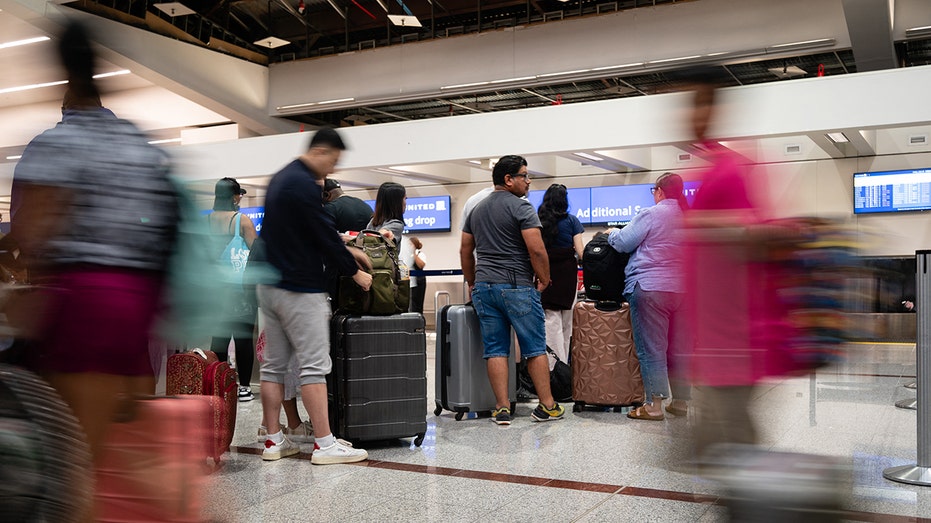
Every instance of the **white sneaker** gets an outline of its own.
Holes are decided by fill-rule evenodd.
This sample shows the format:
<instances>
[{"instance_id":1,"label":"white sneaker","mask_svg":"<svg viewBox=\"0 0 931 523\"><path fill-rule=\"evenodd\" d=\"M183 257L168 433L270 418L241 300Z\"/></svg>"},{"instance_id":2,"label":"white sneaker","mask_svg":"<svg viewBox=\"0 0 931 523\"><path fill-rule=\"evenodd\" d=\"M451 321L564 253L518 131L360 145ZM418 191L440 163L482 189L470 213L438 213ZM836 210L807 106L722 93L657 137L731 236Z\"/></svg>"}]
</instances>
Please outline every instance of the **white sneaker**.
<instances>
[{"instance_id":1,"label":"white sneaker","mask_svg":"<svg viewBox=\"0 0 931 523\"><path fill-rule=\"evenodd\" d=\"M313 426L309 420L303 422L296 428L292 429L285 426L283 427L283 431L286 436L294 442L299 443L310 443L314 442Z\"/></svg>"},{"instance_id":2,"label":"white sneaker","mask_svg":"<svg viewBox=\"0 0 931 523\"><path fill-rule=\"evenodd\" d=\"M318 465L350 463L358 462L368 459L367 451L353 448L350 442L338 439L335 443L325 448L320 448L315 442L315 448L311 458L311 463Z\"/></svg>"},{"instance_id":3,"label":"white sneaker","mask_svg":"<svg viewBox=\"0 0 931 523\"><path fill-rule=\"evenodd\" d=\"M276 444L270 439L266 439L265 444L265 448L262 455L262 459L268 461L272 461L296 454L300 452L299 446L291 442L286 435L280 444Z\"/></svg>"}]
</instances>

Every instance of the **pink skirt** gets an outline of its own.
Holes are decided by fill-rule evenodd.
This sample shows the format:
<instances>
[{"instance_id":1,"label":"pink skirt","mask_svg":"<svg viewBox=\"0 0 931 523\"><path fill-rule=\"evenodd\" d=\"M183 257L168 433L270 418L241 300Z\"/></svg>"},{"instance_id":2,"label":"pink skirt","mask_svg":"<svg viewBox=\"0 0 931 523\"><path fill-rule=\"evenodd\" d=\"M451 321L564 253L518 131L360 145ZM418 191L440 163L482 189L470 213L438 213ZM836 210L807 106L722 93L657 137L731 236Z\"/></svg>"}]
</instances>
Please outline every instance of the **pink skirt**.
<instances>
[{"instance_id":1,"label":"pink skirt","mask_svg":"<svg viewBox=\"0 0 931 523\"><path fill-rule=\"evenodd\" d=\"M96 266L84 266L60 272L46 282L47 287L41 338L32 354L35 368L41 372L80 373L100 373L129 376L150 376L154 374L149 353L150 332L159 306L162 277L154 272Z\"/></svg>"}]
</instances>

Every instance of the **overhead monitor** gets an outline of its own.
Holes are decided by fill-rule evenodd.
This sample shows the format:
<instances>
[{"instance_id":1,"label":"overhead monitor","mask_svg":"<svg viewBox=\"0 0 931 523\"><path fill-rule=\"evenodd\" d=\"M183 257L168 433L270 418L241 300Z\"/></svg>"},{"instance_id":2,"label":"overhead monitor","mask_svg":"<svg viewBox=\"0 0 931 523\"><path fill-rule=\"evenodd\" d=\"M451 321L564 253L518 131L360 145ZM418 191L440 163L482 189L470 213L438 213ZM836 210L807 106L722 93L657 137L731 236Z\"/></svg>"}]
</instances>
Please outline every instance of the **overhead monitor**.
<instances>
[{"instance_id":1,"label":"overhead monitor","mask_svg":"<svg viewBox=\"0 0 931 523\"><path fill-rule=\"evenodd\" d=\"M419 197L408 197L404 216L405 232L446 232L451 231L450 195L443 196ZM364 200L374 211L375 205L375 200Z\"/></svg>"},{"instance_id":2,"label":"overhead monitor","mask_svg":"<svg viewBox=\"0 0 931 523\"><path fill-rule=\"evenodd\" d=\"M654 205L652 190L653 184L634 184L630 185L605 186L586 188L572 188L567 191L571 211L583 225L610 226L622 225L630 222L641 210ZM700 185L698 181L684 182L684 193L689 204L693 203L695 195ZM530 191L528 198L536 209L542 202L544 190Z\"/></svg>"},{"instance_id":3,"label":"overhead monitor","mask_svg":"<svg viewBox=\"0 0 931 523\"><path fill-rule=\"evenodd\" d=\"M910 169L906 170L868 172L854 173L853 178L853 205L855 214L886 213L913 211L922 211L931 209L931 169Z\"/></svg>"}]
</instances>

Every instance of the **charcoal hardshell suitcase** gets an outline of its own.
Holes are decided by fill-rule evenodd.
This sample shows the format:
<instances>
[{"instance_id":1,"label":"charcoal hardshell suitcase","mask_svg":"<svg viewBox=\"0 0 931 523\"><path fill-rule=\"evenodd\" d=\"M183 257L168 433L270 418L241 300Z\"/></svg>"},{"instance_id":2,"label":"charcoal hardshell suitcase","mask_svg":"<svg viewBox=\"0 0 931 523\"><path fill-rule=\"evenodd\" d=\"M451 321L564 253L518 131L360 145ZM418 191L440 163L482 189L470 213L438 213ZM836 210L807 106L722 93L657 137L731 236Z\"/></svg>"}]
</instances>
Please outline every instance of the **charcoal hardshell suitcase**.
<instances>
[{"instance_id":1,"label":"charcoal hardshell suitcase","mask_svg":"<svg viewBox=\"0 0 931 523\"><path fill-rule=\"evenodd\" d=\"M436 400L435 415L440 415L444 409L454 411L456 420L460 420L469 412L476 412L481 415L488 414L496 407L496 400L488 378L486 362L483 357L483 345L478 317L472 305L453 305L449 304L437 310L435 374ZM509 375L508 389L512 413L516 402L516 375L512 371ZM508 368L513 370L515 356L513 346L508 359ZM448 299L448 293L440 292L437 297L445 294Z\"/></svg>"},{"instance_id":2,"label":"charcoal hardshell suitcase","mask_svg":"<svg viewBox=\"0 0 931 523\"><path fill-rule=\"evenodd\" d=\"M610 310L618 305L599 304L593 301L587 300L576 303L573 312L573 327L571 352L572 382L572 397L575 402L574 411L579 411L586 405L612 406L617 407L643 404L644 399L644 389L633 338L629 304L623 302L617 310Z\"/></svg>"},{"instance_id":3,"label":"charcoal hardshell suitcase","mask_svg":"<svg viewBox=\"0 0 931 523\"><path fill-rule=\"evenodd\" d=\"M331 353L333 366L331 374L327 377L330 423L334 435L352 441L384 440L414 436L417 447L423 442L426 431L426 338L424 317L418 313L405 313L400 315L379 316L335 315L331 321Z\"/></svg>"}]
</instances>

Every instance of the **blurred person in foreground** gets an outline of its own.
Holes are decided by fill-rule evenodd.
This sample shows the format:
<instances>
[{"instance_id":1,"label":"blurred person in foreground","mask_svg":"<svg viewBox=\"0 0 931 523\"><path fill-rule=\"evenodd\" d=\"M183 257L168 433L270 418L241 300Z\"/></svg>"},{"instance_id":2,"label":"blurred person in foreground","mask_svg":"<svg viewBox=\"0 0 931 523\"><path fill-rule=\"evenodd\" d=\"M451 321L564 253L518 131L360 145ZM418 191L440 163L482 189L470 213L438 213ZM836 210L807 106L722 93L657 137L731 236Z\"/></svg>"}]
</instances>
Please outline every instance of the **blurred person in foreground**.
<instances>
[{"instance_id":1,"label":"blurred person in foreground","mask_svg":"<svg viewBox=\"0 0 931 523\"><path fill-rule=\"evenodd\" d=\"M35 321L21 333L34 343L28 352L32 366L47 379L73 411L85 433L96 465L100 464L102 447L123 394L154 394L155 378L149 352L150 331L157 311L168 260L174 245L179 214L176 193L168 177L170 168L167 155L151 145L140 130L103 107L94 80L94 53L87 33L79 24L69 23L61 38L58 49L69 80L60 123L31 141L14 171L12 234L16 239L34 282L43 285L38 306L22 313ZM90 520L93 516L75 515L75 520Z\"/></svg>"},{"instance_id":2,"label":"blurred person in foreground","mask_svg":"<svg viewBox=\"0 0 931 523\"><path fill-rule=\"evenodd\" d=\"M284 394L284 380L292 354L296 355L300 370L301 396L314 430L315 443L311 462L318 465L355 462L367 459L367 452L333 436L329 423L326 378L331 370L329 323L331 313L327 295L324 262L335 267L339 274L351 277L364 291L371 287L372 276L357 268L357 262L344 244L334 226L332 218L323 208L324 179L332 173L346 145L336 130L326 127L314 133L306 152L274 175L268 186L262 236L268 263L281 274L277 286L258 285L257 296L265 321L266 345L261 370L261 398L267 430L263 460L271 461L298 453L300 449L283 432L279 420Z\"/></svg>"},{"instance_id":3,"label":"blurred person in foreground","mask_svg":"<svg viewBox=\"0 0 931 523\"><path fill-rule=\"evenodd\" d=\"M791 370L790 364L779 356L786 354L779 349L788 343L788 329L778 329L783 313L770 285L769 270L759 242L753 240L754 227L762 222L766 209L762 207L759 193L737 155L710 138L709 129L713 121L718 93L715 72L696 70L688 73L693 99L691 122L697 144L706 151L704 158L713 165L701 175L701 184L690 211L685 212L687 309L690 313L694 347L689 363L695 389L696 425L694 435L697 454L700 458L715 444L756 444L757 436L751 414L750 403L754 385L765 376L783 375Z\"/></svg>"}]
</instances>

